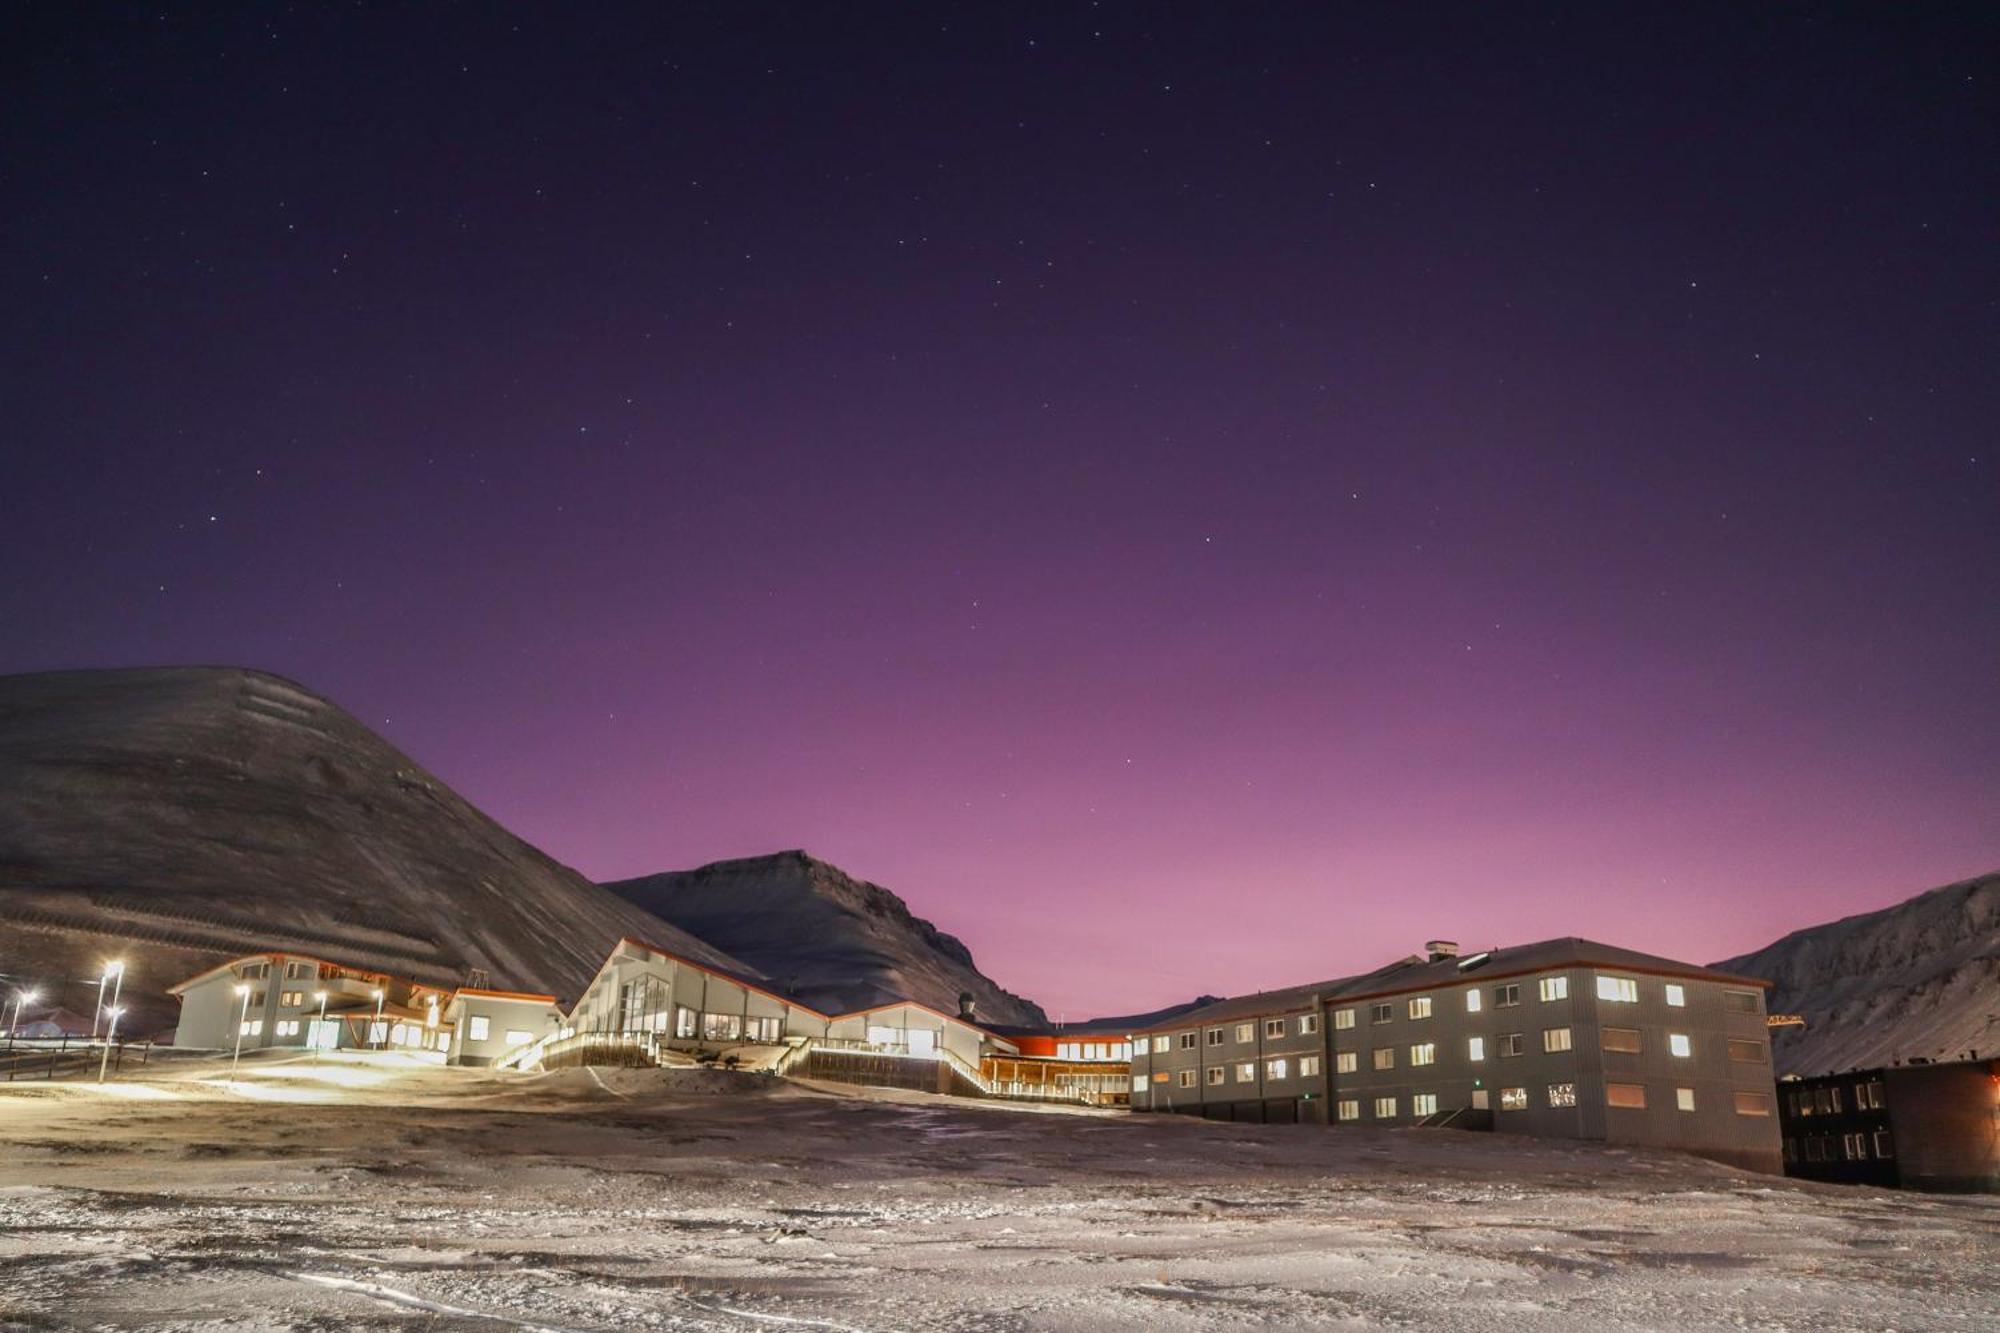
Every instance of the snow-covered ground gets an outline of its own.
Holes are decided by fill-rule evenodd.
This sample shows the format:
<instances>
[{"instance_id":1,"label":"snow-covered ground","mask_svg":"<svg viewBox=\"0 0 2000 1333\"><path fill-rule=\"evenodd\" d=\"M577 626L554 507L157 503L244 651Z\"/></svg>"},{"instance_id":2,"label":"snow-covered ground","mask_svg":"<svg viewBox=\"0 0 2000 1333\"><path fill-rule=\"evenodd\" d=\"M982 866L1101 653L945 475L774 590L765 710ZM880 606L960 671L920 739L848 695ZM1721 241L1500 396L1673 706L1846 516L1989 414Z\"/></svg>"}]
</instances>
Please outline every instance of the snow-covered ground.
<instances>
[{"instance_id":1,"label":"snow-covered ground","mask_svg":"<svg viewBox=\"0 0 2000 1333\"><path fill-rule=\"evenodd\" d=\"M1462 1133L1236 1126L1117 1114L1014 1110L907 1094L795 1086L748 1074L605 1070L514 1076L401 1066L392 1058L344 1057L336 1061L248 1060L233 1092L210 1062L159 1062L142 1081L107 1086L0 1084L0 1327L119 1329L902 1329L1027 1330L1291 1328L1985 1330L2000 1328L2000 1201L1794 1185L1680 1157Z\"/></svg>"}]
</instances>

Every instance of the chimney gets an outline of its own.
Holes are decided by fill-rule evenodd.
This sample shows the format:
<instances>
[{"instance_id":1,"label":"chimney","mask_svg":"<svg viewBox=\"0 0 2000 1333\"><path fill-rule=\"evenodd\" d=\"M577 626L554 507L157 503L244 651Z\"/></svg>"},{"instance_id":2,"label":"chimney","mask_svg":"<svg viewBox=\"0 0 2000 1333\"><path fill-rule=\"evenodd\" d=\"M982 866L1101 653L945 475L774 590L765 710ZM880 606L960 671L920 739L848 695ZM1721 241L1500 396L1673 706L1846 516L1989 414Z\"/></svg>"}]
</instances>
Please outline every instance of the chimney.
<instances>
[{"instance_id":1,"label":"chimney","mask_svg":"<svg viewBox=\"0 0 2000 1333\"><path fill-rule=\"evenodd\" d=\"M1459 945L1456 941L1440 940L1432 940L1425 943L1425 950L1429 961L1434 963L1457 957L1460 951Z\"/></svg>"},{"instance_id":2,"label":"chimney","mask_svg":"<svg viewBox=\"0 0 2000 1333\"><path fill-rule=\"evenodd\" d=\"M959 1017L968 1022L977 1022L975 995L968 991L961 993L958 998L959 1012Z\"/></svg>"}]
</instances>

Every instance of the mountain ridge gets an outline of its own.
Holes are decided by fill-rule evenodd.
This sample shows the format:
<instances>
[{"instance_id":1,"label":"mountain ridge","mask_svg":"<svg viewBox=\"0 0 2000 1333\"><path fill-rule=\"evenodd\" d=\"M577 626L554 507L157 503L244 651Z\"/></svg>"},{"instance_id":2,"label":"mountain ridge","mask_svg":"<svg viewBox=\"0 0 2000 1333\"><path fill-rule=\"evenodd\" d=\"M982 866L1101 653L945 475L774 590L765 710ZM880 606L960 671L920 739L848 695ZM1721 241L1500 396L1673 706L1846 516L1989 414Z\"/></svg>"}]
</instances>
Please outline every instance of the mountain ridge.
<instances>
[{"instance_id":1,"label":"mountain ridge","mask_svg":"<svg viewBox=\"0 0 2000 1333\"><path fill-rule=\"evenodd\" d=\"M1041 1007L999 986L981 972L964 942L912 912L899 895L796 848L760 856L726 859L687 869L606 882L603 887L647 911L752 963L801 1001L827 1011L847 1012L896 999L912 999L948 1013L957 1013L960 994L971 994L980 1020L1028 1027L1048 1024Z\"/></svg>"},{"instance_id":2,"label":"mountain ridge","mask_svg":"<svg viewBox=\"0 0 2000 1333\"><path fill-rule=\"evenodd\" d=\"M508 831L331 700L279 674L242 667L165 667L49 672L0 677L0 923L0 973L55 988L70 1007L91 1008L96 977L109 957L124 956L134 1022L172 1023L166 986L229 957L282 947L451 985L478 968L494 984L574 996L622 935L644 935L708 964L754 975L755 969L627 903Z\"/></svg>"},{"instance_id":3,"label":"mountain ridge","mask_svg":"<svg viewBox=\"0 0 2000 1333\"><path fill-rule=\"evenodd\" d=\"M1807 1074L1911 1060L1955 1058L1969 1051L2000 1051L2000 871L1940 886L1890 906L1794 930L1762 948L1718 962L1713 966L1771 980L1770 1012L1803 1015L1805 1027L1774 1029L1773 1054L1781 1072Z\"/></svg>"}]
</instances>

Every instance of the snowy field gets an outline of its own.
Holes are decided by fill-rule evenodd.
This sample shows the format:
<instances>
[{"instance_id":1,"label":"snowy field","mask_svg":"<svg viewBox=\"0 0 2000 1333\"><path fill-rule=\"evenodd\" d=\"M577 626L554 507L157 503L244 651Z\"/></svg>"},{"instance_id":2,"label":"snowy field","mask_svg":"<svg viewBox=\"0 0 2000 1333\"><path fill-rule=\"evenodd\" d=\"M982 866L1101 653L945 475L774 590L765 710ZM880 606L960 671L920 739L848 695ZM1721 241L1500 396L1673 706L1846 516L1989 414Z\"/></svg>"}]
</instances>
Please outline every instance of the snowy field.
<instances>
[{"instance_id":1,"label":"snowy field","mask_svg":"<svg viewBox=\"0 0 2000 1333\"><path fill-rule=\"evenodd\" d=\"M389 1057L247 1060L235 1091L223 1090L219 1064L156 1062L144 1081L95 1086L0 1084L0 1328L548 1330L712 1329L1029 1330L1298 1328L2000 1330L2000 1201L1794 1185L1676 1156L1548 1144L1498 1135L1217 1125L1157 1117L1013 1110L920 1096L782 1084L758 1076L609 1070L514 1076L405 1067Z\"/></svg>"}]
</instances>

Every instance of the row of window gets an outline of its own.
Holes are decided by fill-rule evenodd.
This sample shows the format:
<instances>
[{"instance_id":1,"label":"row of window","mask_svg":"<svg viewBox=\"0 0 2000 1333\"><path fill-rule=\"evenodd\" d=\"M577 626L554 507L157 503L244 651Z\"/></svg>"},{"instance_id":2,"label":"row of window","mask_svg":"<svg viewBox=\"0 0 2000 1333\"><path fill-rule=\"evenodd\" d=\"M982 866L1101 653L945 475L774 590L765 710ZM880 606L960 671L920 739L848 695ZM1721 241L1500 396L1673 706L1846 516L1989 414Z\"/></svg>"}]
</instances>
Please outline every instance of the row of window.
<instances>
[{"instance_id":1,"label":"row of window","mask_svg":"<svg viewBox=\"0 0 2000 1333\"><path fill-rule=\"evenodd\" d=\"M1605 1052L1642 1054L1641 1033L1636 1029L1604 1027L1601 1031L1601 1047ZM1740 1063L1763 1063L1766 1055L1763 1043L1752 1040L1727 1039L1729 1058ZM1547 1053L1567 1052L1573 1048L1572 1028L1562 1027L1542 1030L1542 1049ZM1500 1034L1495 1040L1497 1054L1504 1059L1524 1055L1524 1033ZM1412 1043L1408 1048L1409 1065L1416 1068L1436 1063L1437 1056L1436 1042ZM1370 1051L1373 1070L1388 1070L1396 1068L1396 1047L1375 1047ZM1669 1033L1668 1052L1676 1058L1692 1058L1692 1040L1687 1034ZM1336 1053L1336 1073L1347 1074L1358 1072L1358 1053L1349 1051ZM1478 1063L1486 1058L1486 1038L1477 1036L1467 1039L1467 1060Z\"/></svg>"},{"instance_id":2,"label":"row of window","mask_svg":"<svg viewBox=\"0 0 2000 1333\"><path fill-rule=\"evenodd\" d=\"M1204 1032L1188 1031L1170 1035L1152 1036L1150 1050L1155 1053L1166 1053L1173 1044L1184 1050L1194 1050L1204 1040L1209 1047L1224 1046L1232 1037L1236 1044L1248 1044L1257 1041L1259 1021L1237 1023L1232 1028L1225 1026L1209 1028ZM1316 1012L1289 1017L1275 1017L1261 1020L1264 1039L1270 1040L1282 1039L1295 1032L1301 1036L1316 1035L1320 1030L1320 1016ZM1143 1037L1139 1049L1145 1048Z\"/></svg>"},{"instance_id":3,"label":"row of window","mask_svg":"<svg viewBox=\"0 0 2000 1333\"><path fill-rule=\"evenodd\" d=\"M1101 1060L1112 1061L1129 1061L1133 1053L1133 1044L1129 1042L1058 1042L1057 1047L1057 1059L1080 1061Z\"/></svg>"},{"instance_id":4,"label":"row of window","mask_svg":"<svg viewBox=\"0 0 2000 1333\"><path fill-rule=\"evenodd\" d=\"M1895 1155L1892 1134L1887 1128L1872 1132L1852 1132L1839 1135L1818 1135L1795 1138L1788 1137L1783 1141L1785 1161L1829 1162L1844 1161L1893 1160Z\"/></svg>"},{"instance_id":5,"label":"row of window","mask_svg":"<svg viewBox=\"0 0 2000 1333\"><path fill-rule=\"evenodd\" d=\"M1521 1003L1521 983L1501 983L1488 988L1472 987L1463 992L1466 1013L1482 1013L1489 988L1494 1008L1518 1007ZM1607 1003L1636 1003L1640 998L1638 979L1600 974L1596 978L1596 998ZM1563 1001L1569 998L1569 977L1563 974L1539 978L1535 985L1541 1002ZM1755 991L1725 990L1724 1007L1734 1012L1755 1013L1759 1005ZM1428 995L1408 997L1403 1004L1409 1020L1423 1020L1434 1016L1434 998ZM1383 1024L1395 1020L1395 1002L1376 1002L1369 1007L1370 1024ZM1686 1007L1687 1001L1685 986L1680 983L1663 983L1663 999L1669 1007ZM1354 1007L1334 1011L1334 1028L1345 1031L1358 1025L1358 1012Z\"/></svg>"},{"instance_id":6,"label":"row of window","mask_svg":"<svg viewBox=\"0 0 2000 1333\"><path fill-rule=\"evenodd\" d=\"M1794 1116L1838 1114L1843 1111L1842 1089L1835 1084L1814 1088L1787 1091L1788 1107ZM1854 1108L1858 1110L1886 1110L1886 1089L1882 1080L1869 1080L1852 1086Z\"/></svg>"},{"instance_id":7,"label":"row of window","mask_svg":"<svg viewBox=\"0 0 2000 1333\"><path fill-rule=\"evenodd\" d=\"M1321 1071L1321 1057L1306 1056L1295 1059L1273 1058L1262 1062L1266 1079L1281 1080L1290 1077L1318 1077ZM1234 1063L1235 1081L1241 1083L1257 1081L1258 1061L1243 1061ZM1231 1066L1213 1065L1205 1069L1205 1080L1208 1086L1221 1086L1227 1083ZM1180 1088L1196 1087L1197 1070L1183 1068L1174 1075ZM1134 1092L1145 1091L1147 1076L1134 1074L1130 1083ZM1152 1074L1152 1082L1165 1084L1171 1076L1166 1070Z\"/></svg>"},{"instance_id":8,"label":"row of window","mask_svg":"<svg viewBox=\"0 0 2000 1333\"><path fill-rule=\"evenodd\" d=\"M473 1015L468 1018L466 1026L466 1040L481 1042L488 1041L490 1034L490 1018L485 1015ZM511 1048L525 1044L533 1040L533 1034L527 1030L509 1029L504 1032L504 1043L506 1047Z\"/></svg>"},{"instance_id":9,"label":"row of window","mask_svg":"<svg viewBox=\"0 0 2000 1333\"><path fill-rule=\"evenodd\" d=\"M1612 1083L1606 1085L1606 1106L1625 1109L1644 1109L1647 1104L1645 1085ZM1746 1116L1770 1116L1770 1099L1766 1093L1738 1092L1732 1095L1735 1113ZM1574 1108L1577 1104L1576 1084L1570 1082L1547 1084L1545 1094L1547 1106L1559 1109ZM1499 1109L1503 1112L1526 1111L1530 1104L1529 1091L1524 1087L1508 1087L1499 1089ZM1396 1096L1379 1096L1372 1101L1375 1119L1398 1119L1400 1102ZM1421 1093L1411 1096L1410 1116L1422 1118L1437 1111L1436 1094ZM1342 1099L1337 1102L1336 1119L1344 1121L1360 1120L1361 1099ZM1679 1087L1675 1090L1675 1108L1682 1112L1693 1112L1696 1108L1694 1088Z\"/></svg>"}]
</instances>

